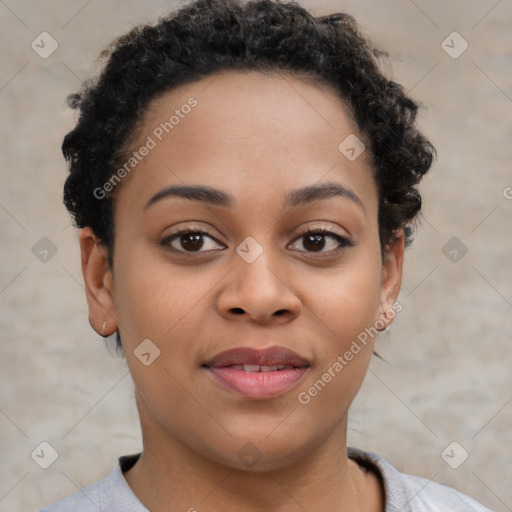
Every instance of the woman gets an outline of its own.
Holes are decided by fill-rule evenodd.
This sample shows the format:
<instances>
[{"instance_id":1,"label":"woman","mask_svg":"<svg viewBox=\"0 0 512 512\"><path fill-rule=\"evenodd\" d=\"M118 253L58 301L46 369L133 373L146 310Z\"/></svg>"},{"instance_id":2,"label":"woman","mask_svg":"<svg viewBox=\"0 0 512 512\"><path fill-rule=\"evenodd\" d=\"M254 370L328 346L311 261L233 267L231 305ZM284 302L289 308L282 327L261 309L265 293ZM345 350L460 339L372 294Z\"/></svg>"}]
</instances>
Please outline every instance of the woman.
<instances>
[{"instance_id":1,"label":"woman","mask_svg":"<svg viewBox=\"0 0 512 512\"><path fill-rule=\"evenodd\" d=\"M133 378L143 437L143 453L121 457L112 474L43 511L257 511L327 510L332 511L483 511L488 509L454 490L423 479L401 474L379 455L346 446L347 413L369 366L375 335L389 326L402 307L397 300L401 284L404 248L411 240L413 223L422 205L416 186L431 165L435 149L415 127L417 104L405 94L402 87L381 75L372 51L351 17L341 13L317 19L296 4L259 0L243 4L228 0L198 0L152 26L137 27L104 52L106 64L99 76L71 98L70 104L81 112L77 125L64 139L63 150L70 167L63 198L80 231L80 245L91 327L105 338L115 333Z\"/></svg>"}]
</instances>

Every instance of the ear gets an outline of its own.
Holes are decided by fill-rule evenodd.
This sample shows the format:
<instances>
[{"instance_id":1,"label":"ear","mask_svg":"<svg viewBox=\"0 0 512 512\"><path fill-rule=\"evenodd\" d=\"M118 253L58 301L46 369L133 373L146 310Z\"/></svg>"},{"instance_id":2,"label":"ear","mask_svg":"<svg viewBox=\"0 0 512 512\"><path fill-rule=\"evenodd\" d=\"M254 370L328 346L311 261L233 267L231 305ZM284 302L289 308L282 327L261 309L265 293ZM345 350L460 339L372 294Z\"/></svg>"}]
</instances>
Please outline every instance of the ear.
<instances>
[{"instance_id":1,"label":"ear","mask_svg":"<svg viewBox=\"0 0 512 512\"><path fill-rule=\"evenodd\" d=\"M89 312L89 320L92 327L100 336L106 337L116 332L118 327L115 312L113 294L113 283L112 272L108 264L107 250L105 246L100 243L90 227L81 229L79 238L81 253L81 260L82 272L85 284L86 294Z\"/></svg>"},{"instance_id":2,"label":"ear","mask_svg":"<svg viewBox=\"0 0 512 512\"><path fill-rule=\"evenodd\" d=\"M380 301L381 313L380 319L387 328L393 321L397 311L401 311L395 305L401 288L403 269L403 264L405 244L405 235L402 229L398 238L389 246L385 249L382 273L381 294L381 299Z\"/></svg>"}]
</instances>

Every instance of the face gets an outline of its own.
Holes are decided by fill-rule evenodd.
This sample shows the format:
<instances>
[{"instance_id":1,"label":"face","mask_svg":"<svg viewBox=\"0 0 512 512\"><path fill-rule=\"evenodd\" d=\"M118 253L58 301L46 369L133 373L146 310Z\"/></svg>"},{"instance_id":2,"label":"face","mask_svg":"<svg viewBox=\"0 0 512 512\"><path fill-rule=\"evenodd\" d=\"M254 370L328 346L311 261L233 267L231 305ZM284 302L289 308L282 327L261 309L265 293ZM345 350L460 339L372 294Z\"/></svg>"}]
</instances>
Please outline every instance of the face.
<instances>
[{"instance_id":1,"label":"face","mask_svg":"<svg viewBox=\"0 0 512 512\"><path fill-rule=\"evenodd\" d=\"M132 150L137 152L116 192L113 273L107 268L105 252L93 239L89 229L82 230L81 245L92 325L100 332L105 319L111 332L118 327L134 383L146 446L171 447L233 467L244 467L246 453L258 461L253 470L283 467L345 437L347 411L363 380L372 352L374 327L384 326L381 310L391 311L400 287L403 243L394 244L383 263L377 223L378 195L367 150L354 160L346 157L337 147L351 134L363 139L344 102L328 87L307 82L291 75L225 72L174 90L153 101L145 116Z\"/></svg>"}]
</instances>

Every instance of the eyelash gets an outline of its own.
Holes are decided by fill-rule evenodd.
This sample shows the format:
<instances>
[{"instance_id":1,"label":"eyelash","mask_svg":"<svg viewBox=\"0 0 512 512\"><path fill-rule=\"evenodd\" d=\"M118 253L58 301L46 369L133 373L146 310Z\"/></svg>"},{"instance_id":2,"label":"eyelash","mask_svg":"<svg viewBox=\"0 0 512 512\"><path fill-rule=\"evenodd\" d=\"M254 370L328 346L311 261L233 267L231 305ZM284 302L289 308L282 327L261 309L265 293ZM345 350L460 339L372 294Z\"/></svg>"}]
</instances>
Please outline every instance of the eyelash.
<instances>
[{"instance_id":1,"label":"eyelash","mask_svg":"<svg viewBox=\"0 0 512 512\"><path fill-rule=\"evenodd\" d=\"M295 244L299 239L311 235L323 235L336 241L339 245L339 247L333 251L328 251L327 253L312 251L297 251L299 252L309 254L316 254L325 257L340 253L346 249L355 246L354 242L348 238L340 235L325 228L308 228L299 234L293 241L291 245ZM170 244L184 235L191 234L197 234L208 237L215 241L218 245L223 245L210 234L200 229L195 229L187 227L177 231L163 239L159 244L160 246L168 248L174 252L180 253L192 257L196 254L205 254L210 251L187 251L174 248Z\"/></svg>"}]
</instances>

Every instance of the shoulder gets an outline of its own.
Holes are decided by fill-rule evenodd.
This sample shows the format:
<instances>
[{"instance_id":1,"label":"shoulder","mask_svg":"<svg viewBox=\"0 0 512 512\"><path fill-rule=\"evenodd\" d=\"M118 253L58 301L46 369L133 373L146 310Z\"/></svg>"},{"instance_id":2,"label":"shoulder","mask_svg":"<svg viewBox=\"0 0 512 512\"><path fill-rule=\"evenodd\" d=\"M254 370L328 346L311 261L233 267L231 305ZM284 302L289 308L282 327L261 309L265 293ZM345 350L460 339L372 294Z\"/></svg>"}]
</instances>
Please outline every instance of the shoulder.
<instances>
[{"instance_id":1,"label":"shoulder","mask_svg":"<svg viewBox=\"0 0 512 512\"><path fill-rule=\"evenodd\" d=\"M411 510L421 512L439 511L462 512L491 512L490 510L470 497L454 489L427 479L410 475L400 473L401 478L411 503Z\"/></svg>"},{"instance_id":2,"label":"shoulder","mask_svg":"<svg viewBox=\"0 0 512 512\"><path fill-rule=\"evenodd\" d=\"M118 512L148 512L134 494L125 479L123 473L136 462L140 454L126 455L119 458L116 465L110 474L101 480L91 484L68 497L44 508L37 512L97 512L101 511Z\"/></svg>"},{"instance_id":3,"label":"shoulder","mask_svg":"<svg viewBox=\"0 0 512 512\"><path fill-rule=\"evenodd\" d=\"M84 488L72 495L40 510L39 512L69 512L70 510L82 512L97 512L104 509L101 502L101 496L104 495L103 489L107 486L109 477L103 479Z\"/></svg>"},{"instance_id":4,"label":"shoulder","mask_svg":"<svg viewBox=\"0 0 512 512\"><path fill-rule=\"evenodd\" d=\"M384 486L386 503L386 511L393 512L397 511L408 512L491 512L490 510L468 496L449 487L427 479L401 473L386 460L378 454L348 447L348 457L378 473L382 480Z\"/></svg>"}]
</instances>

